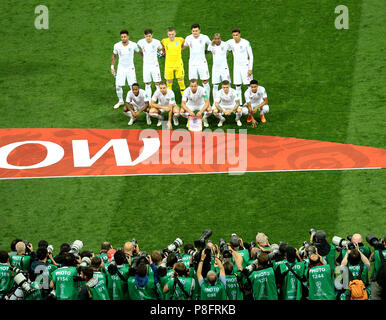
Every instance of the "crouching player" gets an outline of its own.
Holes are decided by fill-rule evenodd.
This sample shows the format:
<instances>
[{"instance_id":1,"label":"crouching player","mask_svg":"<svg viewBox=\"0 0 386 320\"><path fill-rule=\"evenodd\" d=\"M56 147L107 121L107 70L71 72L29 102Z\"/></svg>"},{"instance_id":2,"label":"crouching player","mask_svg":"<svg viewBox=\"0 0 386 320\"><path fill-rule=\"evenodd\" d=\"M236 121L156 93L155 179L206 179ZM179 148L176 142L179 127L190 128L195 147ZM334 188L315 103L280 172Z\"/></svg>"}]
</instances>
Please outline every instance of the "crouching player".
<instances>
[{"instance_id":1,"label":"crouching player","mask_svg":"<svg viewBox=\"0 0 386 320\"><path fill-rule=\"evenodd\" d=\"M190 83L188 88L184 90L181 104L180 115L186 118L190 116L197 116L202 117L203 123L205 127L209 126L207 119L211 114L211 109L209 101L208 93L206 91L202 86L198 86L197 79L191 79ZM194 111L198 111L195 115Z\"/></svg>"},{"instance_id":2,"label":"crouching player","mask_svg":"<svg viewBox=\"0 0 386 320\"><path fill-rule=\"evenodd\" d=\"M243 115L248 110L249 115L247 121L248 122L252 122L252 127L255 127L258 123L253 115L259 111L261 122L266 122L264 114L268 113L269 111L268 101L266 91L264 87L258 85L258 80L251 80L249 87L244 94L246 103L243 108Z\"/></svg>"},{"instance_id":3,"label":"crouching player","mask_svg":"<svg viewBox=\"0 0 386 320\"><path fill-rule=\"evenodd\" d=\"M240 120L242 113L242 109L240 105L240 98L239 94L235 89L231 88L229 81L225 80L222 83L222 89L217 93L215 101L215 106L213 109L213 115L219 119L218 127L221 127L225 121L225 117L223 116L228 116L235 112L236 117L235 120L238 126L242 125Z\"/></svg>"},{"instance_id":4,"label":"crouching player","mask_svg":"<svg viewBox=\"0 0 386 320\"><path fill-rule=\"evenodd\" d=\"M172 127L171 119L173 115L174 125L178 126L179 109L175 101L175 97L174 92L170 89L168 89L165 81L161 81L159 84L159 88L154 93L150 103L150 109L149 114L150 116L158 119L157 126L161 126L164 118L162 113L168 112L168 128L171 129Z\"/></svg>"},{"instance_id":5,"label":"crouching player","mask_svg":"<svg viewBox=\"0 0 386 320\"><path fill-rule=\"evenodd\" d=\"M130 117L130 122L129 120L128 125L132 125L139 115L143 112L146 114L146 120L148 125L151 125L151 119L149 115L150 103L150 98L145 90L141 89L140 88L138 83L133 83L131 89L128 93L126 99L126 105L123 110L124 114Z\"/></svg>"}]
</instances>

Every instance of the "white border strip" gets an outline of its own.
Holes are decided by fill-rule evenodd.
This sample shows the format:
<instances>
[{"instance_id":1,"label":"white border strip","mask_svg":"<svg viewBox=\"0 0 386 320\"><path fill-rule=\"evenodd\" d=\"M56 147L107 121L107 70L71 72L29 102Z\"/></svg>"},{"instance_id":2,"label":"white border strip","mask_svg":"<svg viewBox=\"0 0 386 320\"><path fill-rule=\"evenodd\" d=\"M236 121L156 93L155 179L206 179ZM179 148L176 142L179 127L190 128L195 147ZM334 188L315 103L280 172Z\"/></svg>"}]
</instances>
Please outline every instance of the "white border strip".
<instances>
[{"instance_id":1,"label":"white border strip","mask_svg":"<svg viewBox=\"0 0 386 320\"><path fill-rule=\"evenodd\" d=\"M0 178L0 180L9 180L32 179L36 179L59 178L72 178L95 177L114 177L137 176L153 176L176 175L180 175L203 174L222 174L226 173L232 175L240 175L246 173L264 173L287 172L295 172L318 171L333 171L356 170L373 170L386 169L382 167L369 167L367 168L345 168L323 169L302 169L280 170L271 170L249 171L236 171L214 172L199 172L177 173L158 173L150 174L152 173L132 174L105 175L91 175L69 176L56 176L34 177L26 177L4 178Z\"/></svg>"}]
</instances>

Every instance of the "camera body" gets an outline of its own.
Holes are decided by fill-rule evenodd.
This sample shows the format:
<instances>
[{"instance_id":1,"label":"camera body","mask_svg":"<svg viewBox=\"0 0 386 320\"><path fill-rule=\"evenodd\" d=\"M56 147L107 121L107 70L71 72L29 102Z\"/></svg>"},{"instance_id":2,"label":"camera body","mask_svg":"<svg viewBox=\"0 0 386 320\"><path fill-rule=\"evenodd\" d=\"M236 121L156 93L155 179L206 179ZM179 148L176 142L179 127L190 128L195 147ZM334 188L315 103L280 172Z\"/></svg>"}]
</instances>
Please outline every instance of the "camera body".
<instances>
[{"instance_id":1,"label":"camera body","mask_svg":"<svg viewBox=\"0 0 386 320\"><path fill-rule=\"evenodd\" d=\"M223 238L221 238L219 244L219 248L221 253L224 258L230 258L232 257L232 253L229 249L228 245Z\"/></svg>"},{"instance_id":2,"label":"camera body","mask_svg":"<svg viewBox=\"0 0 386 320\"><path fill-rule=\"evenodd\" d=\"M368 234L366 237L366 241L376 250L384 250L385 248L384 246L384 242L383 238L378 238L376 237L372 234Z\"/></svg>"},{"instance_id":3,"label":"camera body","mask_svg":"<svg viewBox=\"0 0 386 320\"><path fill-rule=\"evenodd\" d=\"M78 257L83 247L83 242L80 240L75 240L71 245L71 250L68 252L71 253L76 257Z\"/></svg>"},{"instance_id":4,"label":"camera body","mask_svg":"<svg viewBox=\"0 0 386 320\"><path fill-rule=\"evenodd\" d=\"M347 238L347 240L342 238L338 236L334 236L332 239L332 242L335 246L338 251L340 251L345 248L347 247L349 251L355 249L355 244L352 242L351 241L352 235L348 235Z\"/></svg>"}]
</instances>

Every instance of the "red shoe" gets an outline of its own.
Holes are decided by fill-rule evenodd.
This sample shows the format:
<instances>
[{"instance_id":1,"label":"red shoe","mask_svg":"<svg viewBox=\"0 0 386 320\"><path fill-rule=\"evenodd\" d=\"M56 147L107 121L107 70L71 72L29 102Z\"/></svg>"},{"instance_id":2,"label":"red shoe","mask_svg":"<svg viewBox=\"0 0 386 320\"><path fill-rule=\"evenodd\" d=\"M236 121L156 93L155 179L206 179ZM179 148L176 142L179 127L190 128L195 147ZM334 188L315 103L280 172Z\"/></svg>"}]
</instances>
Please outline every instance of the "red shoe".
<instances>
[{"instance_id":1,"label":"red shoe","mask_svg":"<svg viewBox=\"0 0 386 320\"><path fill-rule=\"evenodd\" d=\"M249 115L247 119L248 124L250 122L252 122L252 115Z\"/></svg>"},{"instance_id":2,"label":"red shoe","mask_svg":"<svg viewBox=\"0 0 386 320\"><path fill-rule=\"evenodd\" d=\"M261 122L264 123L266 122L266 120L264 116L265 115L260 115Z\"/></svg>"}]
</instances>

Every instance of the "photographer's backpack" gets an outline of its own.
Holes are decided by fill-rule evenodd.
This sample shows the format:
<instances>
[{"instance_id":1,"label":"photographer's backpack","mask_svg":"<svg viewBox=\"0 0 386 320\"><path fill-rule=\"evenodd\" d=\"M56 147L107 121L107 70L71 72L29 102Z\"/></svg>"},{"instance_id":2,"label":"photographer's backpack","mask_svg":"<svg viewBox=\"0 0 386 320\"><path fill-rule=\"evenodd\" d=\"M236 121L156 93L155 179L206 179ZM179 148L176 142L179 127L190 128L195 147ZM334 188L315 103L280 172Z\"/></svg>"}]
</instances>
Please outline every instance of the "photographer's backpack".
<instances>
[{"instance_id":1,"label":"photographer's backpack","mask_svg":"<svg viewBox=\"0 0 386 320\"><path fill-rule=\"evenodd\" d=\"M352 300L368 300L368 296L364 282L361 279L361 277L364 266L362 263L360 268L359 275L359 279L354 279L352 274L348 267L347 269L349 273L349 284L348 288L349 294L349 299Z\"/></svg>"}]
</instances>

